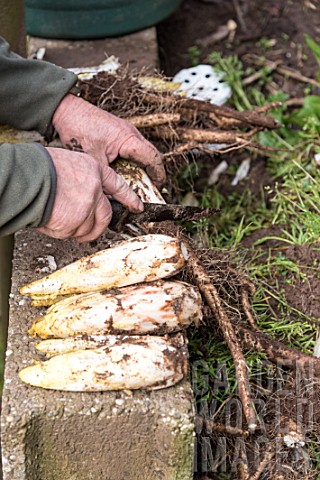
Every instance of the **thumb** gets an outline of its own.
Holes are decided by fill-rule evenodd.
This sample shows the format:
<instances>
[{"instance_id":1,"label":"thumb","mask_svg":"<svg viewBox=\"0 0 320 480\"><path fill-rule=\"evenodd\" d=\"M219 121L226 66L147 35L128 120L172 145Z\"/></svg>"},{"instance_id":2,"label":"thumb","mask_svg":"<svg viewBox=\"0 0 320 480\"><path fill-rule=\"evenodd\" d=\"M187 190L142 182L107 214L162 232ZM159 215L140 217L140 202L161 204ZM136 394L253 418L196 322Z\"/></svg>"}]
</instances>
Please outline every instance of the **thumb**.
<instances>
[{"instance_id":1,"label":"thumb","mask_svg":"<svg viewBox=\"0 0 320 480\"><path fill-rule=\"evenodd\" d=\"M154 146L143 137L136 135L128 138L122 145L119 151L120 156L124 158L132 161L145 168L147 173L157 186L161 186L166 180L166 176L161 154Z\"/></svg>"},{"instance_id":2,"label":"thumb","mask_svg":"<svg viewBox=\"0 0 320 480\"><path fill-rule=\"evenodd\" d=\"M143 210L143 204L139 198L121 176L116 173L113 169L108 166L104 165L101 165L102 171L102 186L104 193L111 196L118 201L129 208L129 210L135 213L142 212Z\"/></svg>"}]
</instances>

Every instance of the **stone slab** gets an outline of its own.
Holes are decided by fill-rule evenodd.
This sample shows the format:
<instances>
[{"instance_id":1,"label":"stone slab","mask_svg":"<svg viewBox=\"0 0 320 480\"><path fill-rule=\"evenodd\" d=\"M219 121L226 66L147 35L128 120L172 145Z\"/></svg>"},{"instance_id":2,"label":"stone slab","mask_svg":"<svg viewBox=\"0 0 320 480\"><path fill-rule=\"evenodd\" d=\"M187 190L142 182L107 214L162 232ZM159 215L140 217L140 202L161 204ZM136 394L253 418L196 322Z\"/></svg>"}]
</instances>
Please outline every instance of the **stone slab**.
<instances>
[{"instance_id":1,"label":"stone slab","mask_svg":"<svg viewBox=\"0 0 320 480\"><path fill-rule=\"evenodd\" d=\"M186 380L173 387L152 392L137 391L132 393L122 392L79 393L54 391L29 387L19 380L18 371L39 357L34 348L35 341L26 332L42 309L30 306L30 301L19 294L18 287L32 280L43 276L43 262L39 259L46 255L53 255L59 268L83 256L106 247L109 243L105 237L90 244L79 245L73 240L57 241L38 234L33 230L16 234L10 306L10 316L1 421L3 468L4 480L183 480L191 480L193 476L193 398L190 383Z\"/></svg>"},{"instance_id":2,"label":"stone slab","mask_svg":"<svg viewBox=\"0 0 320 480\"><path fill-rule=\"evenodd\" d=\"M46 48L45 60L54 63L65 68L93 66L99 65L108 57L114 55L119 58L120 64L127 65L133 69L144 69L151 70L159 67L158 55L158 49L156 31L155 26L141 31L120 37L94 40L66 40L46 39L34 37L29 37L28 48L29 54L35 53L41 46Z\"/></svg>"}]
</instances>

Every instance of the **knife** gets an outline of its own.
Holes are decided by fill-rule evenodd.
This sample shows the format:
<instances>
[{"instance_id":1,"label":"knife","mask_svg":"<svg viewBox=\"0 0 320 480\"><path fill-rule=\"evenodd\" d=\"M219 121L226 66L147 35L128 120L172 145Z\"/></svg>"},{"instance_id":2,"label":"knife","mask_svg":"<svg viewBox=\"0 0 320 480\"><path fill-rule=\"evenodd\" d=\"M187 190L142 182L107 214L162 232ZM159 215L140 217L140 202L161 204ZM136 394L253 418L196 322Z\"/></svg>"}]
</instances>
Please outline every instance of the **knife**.
<instances>
[{"instance_id":1,"label":"knife","mask_svg":"<svg viewBox=\"0 0 320 480\"><path fill-rule=\"evenodd\" d=\"M221 211L213 208L205 208L193 206L170 204L144 203L144 211L140 213L132 213L124 206L120 203L114 200L110 200L113 213L112 219L109 225L109 228L115 231L119 231L125 224L132 223L152 222L173 221L185 221L198 220L204 218L208 218L219 213Z\"/></svg>"}]
</instances>

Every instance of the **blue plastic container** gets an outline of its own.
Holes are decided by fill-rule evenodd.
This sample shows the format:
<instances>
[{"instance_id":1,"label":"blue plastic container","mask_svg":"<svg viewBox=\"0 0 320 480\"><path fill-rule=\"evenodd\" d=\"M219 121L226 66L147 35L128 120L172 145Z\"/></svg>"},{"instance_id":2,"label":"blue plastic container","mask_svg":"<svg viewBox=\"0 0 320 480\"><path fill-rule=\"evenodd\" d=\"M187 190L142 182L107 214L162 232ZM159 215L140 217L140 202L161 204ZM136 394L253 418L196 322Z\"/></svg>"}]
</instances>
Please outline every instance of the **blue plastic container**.
<instances>
[{"instance_id":1,"label":"blue plastic container","mask_svg":"<svg viewBox=\"0 0 320 480\"><path fill-rule=\"evenodd\" d=\"M48 38L79 39L99 38L117 36L147 28L156 24L168 16L178 7L182 0L26 0L26 19L27 33L36 36Z\"/></svg>"}]
</instances>

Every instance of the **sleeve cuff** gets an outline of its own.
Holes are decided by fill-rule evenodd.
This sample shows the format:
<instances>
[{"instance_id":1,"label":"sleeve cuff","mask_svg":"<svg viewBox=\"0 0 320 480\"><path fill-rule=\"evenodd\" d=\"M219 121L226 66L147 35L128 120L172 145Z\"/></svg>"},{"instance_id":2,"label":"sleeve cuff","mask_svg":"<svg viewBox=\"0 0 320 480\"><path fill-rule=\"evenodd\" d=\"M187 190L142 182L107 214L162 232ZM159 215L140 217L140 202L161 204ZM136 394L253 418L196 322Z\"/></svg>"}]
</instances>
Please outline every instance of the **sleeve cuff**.
<instances>
[{"instance_id":1,"label":"sleeve cuff","mask_svg":"<svg viewBox=\"0 0 320 480\"><path fill-rule=\"evenodd\" d=\"M42 227L48 223L53 207L56 194L57 182L57 176L55 167L51 157L46 149L41 144L35 143L33 144L43 151L47 158L51 179L51 188L43 214L43 215L39 224L38 227Z\"/></svg>"}]
</instances>

